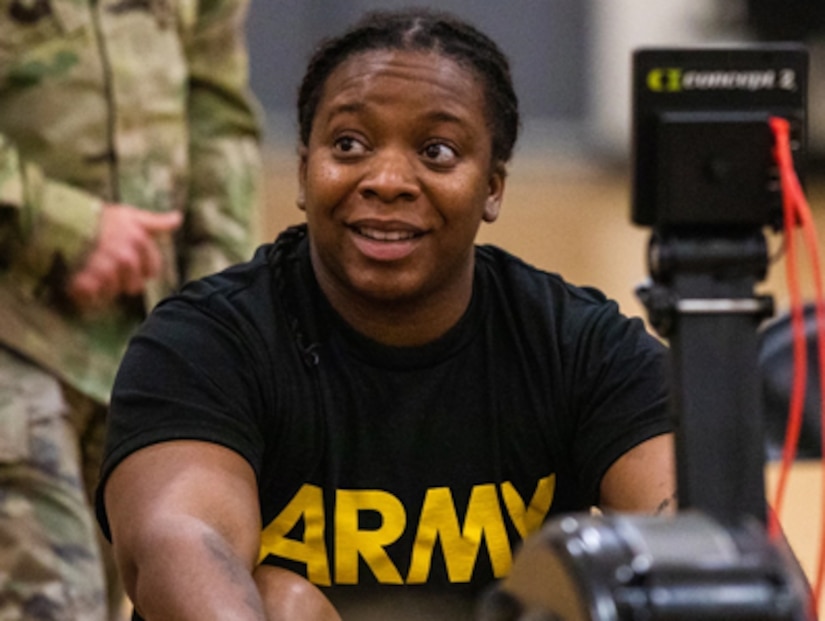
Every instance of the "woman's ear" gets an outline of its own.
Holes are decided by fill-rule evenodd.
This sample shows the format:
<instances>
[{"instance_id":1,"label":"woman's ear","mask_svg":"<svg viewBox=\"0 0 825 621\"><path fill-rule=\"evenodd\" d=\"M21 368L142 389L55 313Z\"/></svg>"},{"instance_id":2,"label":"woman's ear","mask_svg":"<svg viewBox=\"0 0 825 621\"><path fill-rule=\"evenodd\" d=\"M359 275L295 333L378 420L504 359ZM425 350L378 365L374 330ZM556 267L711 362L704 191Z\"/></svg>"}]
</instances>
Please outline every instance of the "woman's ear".
<instances>
[{"instance_id":1,"label":"woman's ear","mask_svg":"<svg viewBox=\"0 0 825 621\"><path fill-rule=\"evenodd\" d=\"M300 210L305 211L306 205L306 200L305 189L307 170L307 147L303 145L298 148L299 163L298 174L298 189L296 201L296 204Z\"/></svg>"},{"instance_id":2,"label":"woman's ear","mask_svg":"<svg viewBox=\"0 0 825 621\"><path fill-rule=\"evenodd\" d=\"M503 162L499 162L494 167L491 173L489 183L489 192L484 209L483 218L485 222L492 223L498 218L503 198L506 176L506 168Z\"/></svg>"}]
</instances>

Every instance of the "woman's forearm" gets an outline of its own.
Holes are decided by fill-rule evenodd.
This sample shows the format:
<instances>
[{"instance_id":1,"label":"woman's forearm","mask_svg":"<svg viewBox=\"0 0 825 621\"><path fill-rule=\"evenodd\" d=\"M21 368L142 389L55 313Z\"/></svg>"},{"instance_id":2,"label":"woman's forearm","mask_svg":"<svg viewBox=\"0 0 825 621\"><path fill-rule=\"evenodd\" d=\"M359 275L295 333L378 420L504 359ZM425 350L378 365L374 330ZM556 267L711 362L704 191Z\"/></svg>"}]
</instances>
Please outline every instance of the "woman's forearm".
<instances>
[{"instance_id":1,"label":"woman's forearm","mask_svg":"<svg viewBox=\"0 0 825 621\"><path fill-rule=\"evenodd\" d=\"M250 563L240 558L225 539L213 530L203 529L195 533L190 531L179 536L172 533L158 537L154 542L148 542L136 557L132 578L126 585L140 615L147 621L212 621L267 621L262 600L252 576Z\"/></svg>"}]
</instances>

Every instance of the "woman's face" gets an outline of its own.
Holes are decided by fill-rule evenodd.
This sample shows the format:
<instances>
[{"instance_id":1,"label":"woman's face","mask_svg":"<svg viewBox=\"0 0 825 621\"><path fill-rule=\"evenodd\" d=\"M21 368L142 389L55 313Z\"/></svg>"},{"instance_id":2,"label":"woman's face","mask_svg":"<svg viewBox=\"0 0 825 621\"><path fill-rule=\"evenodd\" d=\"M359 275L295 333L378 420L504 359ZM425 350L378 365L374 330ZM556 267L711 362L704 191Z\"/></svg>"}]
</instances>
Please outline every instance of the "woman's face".
<instances>
[{"instance_id":1,"label":"woman's face","mask_svg":"<svg viewBox=\"0 0 825 621\"><path fill-rule=\"evenodd\" d=\"M309 227L313 265L322 287L334 305L354 304L376 308L397 303L437 303L457 299L466 304L472 285L474 240L482 220L493 221L498 215L504 184L504 165L492 162L492 141L481 80L474 73L448 57L428 52L377 50L354 55L329 75L313 121L309 144L301 149L299 205L305 208Z\"/></svg>"}]
</instances>

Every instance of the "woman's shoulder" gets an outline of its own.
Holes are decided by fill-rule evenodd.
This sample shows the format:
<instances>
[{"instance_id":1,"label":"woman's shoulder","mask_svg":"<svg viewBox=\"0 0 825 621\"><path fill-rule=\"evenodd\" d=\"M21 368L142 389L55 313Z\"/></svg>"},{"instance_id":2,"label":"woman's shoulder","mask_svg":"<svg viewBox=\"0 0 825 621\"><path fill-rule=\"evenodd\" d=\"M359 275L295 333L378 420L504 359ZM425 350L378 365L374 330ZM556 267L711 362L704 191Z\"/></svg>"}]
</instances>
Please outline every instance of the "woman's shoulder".
<instances>
[{"instance_id":1,"label":"woman's shoulder","mask_svg":"<svg viewBox=\"0 0 825 621\"><path fill-rule=\"evenodd\" d=\"M500 286L505 286L511 295L538 296L546 300L548 295L560 301L564 299L586 305L599 305L612 303L608 297L598 288L586 285L578 285L570 282L561 274L535 266L524 259L498 246L487 244L476 246L476 258L480 273L495 281L500 281Z\"/></svg>"}]
</instances>

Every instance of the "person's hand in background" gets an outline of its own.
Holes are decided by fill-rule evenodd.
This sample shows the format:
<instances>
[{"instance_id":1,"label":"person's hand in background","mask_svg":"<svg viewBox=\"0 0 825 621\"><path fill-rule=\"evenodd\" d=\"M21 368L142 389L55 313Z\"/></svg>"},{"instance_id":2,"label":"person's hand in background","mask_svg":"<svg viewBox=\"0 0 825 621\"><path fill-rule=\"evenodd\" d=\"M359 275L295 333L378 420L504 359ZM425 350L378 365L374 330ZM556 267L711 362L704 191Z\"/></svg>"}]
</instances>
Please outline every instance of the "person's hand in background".
<instances>
[{"instance_id":1,"label":"person's hand in background","mask_svg":"<svg viewBox=\"0 0 825 621\"><path fill-rule=\"evenodd\" d=\"M127 205L110 204L103 208L97 242L82 268L71 277L67 289L68 296L80 311L91 311L105 307L121 294L138 295L144 290L146 282L161 271L163 259L158 244L158 237L174 232L182 224L182 214L178 212L156 213L143 210Z\"/></svg>"}]
</instances>

